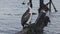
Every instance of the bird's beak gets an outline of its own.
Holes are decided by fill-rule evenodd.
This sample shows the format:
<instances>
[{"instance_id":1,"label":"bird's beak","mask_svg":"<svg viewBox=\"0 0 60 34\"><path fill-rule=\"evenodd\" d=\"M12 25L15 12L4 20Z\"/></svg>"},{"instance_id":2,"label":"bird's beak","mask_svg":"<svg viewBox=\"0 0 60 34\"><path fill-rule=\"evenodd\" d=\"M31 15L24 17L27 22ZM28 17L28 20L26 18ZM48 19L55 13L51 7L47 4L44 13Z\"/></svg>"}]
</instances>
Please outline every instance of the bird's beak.
<instances>
[{"instance_id":1,"label":"bird's beak","mask_svg":"<svg viewBox=\"0 0 60 34\"><path fill-rule=\"evenodd\" d=\"M32 13L32 15L37 15L37 13Z\"/></svg>"}]
</instances>

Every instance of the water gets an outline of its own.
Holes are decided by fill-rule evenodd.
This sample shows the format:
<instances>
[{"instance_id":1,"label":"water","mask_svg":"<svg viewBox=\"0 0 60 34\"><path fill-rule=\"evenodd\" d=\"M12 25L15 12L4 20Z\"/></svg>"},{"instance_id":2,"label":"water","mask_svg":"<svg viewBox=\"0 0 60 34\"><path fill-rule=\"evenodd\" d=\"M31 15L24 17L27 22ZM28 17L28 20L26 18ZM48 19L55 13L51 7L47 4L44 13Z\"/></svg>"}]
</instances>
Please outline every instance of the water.
<instances>
[{"instance_id":1,"label":"water","mask_svg":"<svg viewBox=\"0 0 60 34\"><path fill-rule=\"evenodd\" d=\"M24 0L0 0L0 34L13 34L17 32L22 30L21 21L21 17L23 13L27 10L27 5L28 4L24 5L21 4ZM49 23L47 27L44 28L44 32L48 34L60 34L60 26L59 28L60 24L59 21L60 23L60 11L59 13L60 9L59 5L60 6L59 4L60 0L53 0L53 1L55 5L58 10L57 14L56 12L55 14L53 8L52 11L53 12L50 17L51 21L51 23ZM39 4L39 0L33 0L33 12L37 13L37 10L39 6L38 2ZM38 15L34 15L32 18L33 23L37 17L36 16ZM25 0L26 3L29 1L27 0ZM44 1L47 2L49 0L45 1L47 0Z\"/></svg>"}]
</instances>

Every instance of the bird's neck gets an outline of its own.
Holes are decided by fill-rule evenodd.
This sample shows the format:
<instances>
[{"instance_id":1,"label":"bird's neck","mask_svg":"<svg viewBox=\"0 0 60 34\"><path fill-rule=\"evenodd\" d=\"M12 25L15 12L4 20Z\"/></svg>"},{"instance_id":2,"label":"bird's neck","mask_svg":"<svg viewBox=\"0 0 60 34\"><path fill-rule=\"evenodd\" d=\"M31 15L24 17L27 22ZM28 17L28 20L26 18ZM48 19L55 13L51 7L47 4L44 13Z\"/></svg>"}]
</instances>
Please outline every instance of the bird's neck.
<instances>
[{"instance_id":1,"label":"bird's neck","mask_svg":"<svg viewBox=\"0 0 60 34\"><path fill-rule=\"evenodd\" d=\"M32 13L32 9L29 5L28 7L29 9L29 13Z\"/></svg>"}]
</instances>

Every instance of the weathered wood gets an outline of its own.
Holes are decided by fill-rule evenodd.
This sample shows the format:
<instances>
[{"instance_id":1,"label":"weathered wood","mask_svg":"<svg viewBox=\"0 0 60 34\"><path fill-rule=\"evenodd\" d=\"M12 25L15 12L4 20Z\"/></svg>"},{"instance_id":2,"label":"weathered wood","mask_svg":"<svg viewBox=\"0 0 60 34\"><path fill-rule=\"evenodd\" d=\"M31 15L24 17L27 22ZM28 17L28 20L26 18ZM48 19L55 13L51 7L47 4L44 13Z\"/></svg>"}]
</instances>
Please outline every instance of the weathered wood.
<instances>
[{"instance_id":1,"label":"weathered wood","mask_svg":"<svg viewBox=\"0 0 60 34\"><path fill-rule=\"evenodd\" d=\"M31 9L33 7L32 4L32 0L29 0L30 5Z\"/></svg>"},{"instance_id":2,"label":"weathered wood","mask_svg":"<svg viewBox=\"0 0 60 34\"><path fill-rule=\"evenodd\" d=\"M44 2L44 0L39 0L39 7L38 12L39 14L42 8L42 6Z\"/></svg>"},{"instance_id":3,"label":"weathered wood","mask_svg":"<svg viewBox=\"0 0 60 34\"><path fill-rule=\"evenodd\" d=\"M28 28L27 28L23 29L23 30L16 33L14 34L26 34L26 33L28 30Z\"/></svg>"},{"instance_id":4,"label":"weathered wood","mask_svg":"<svg viewBox=\"0 0 60 34\"><path fill-rule=\"evenodd\" d=\"M51 2L53 1L50 0L49 7L49 15L51 12Z\"/></svg>"},{"instance_id":5,"label":"weathered wood","mask_svg":"<svg viewBox=\"0 0 60 34\"><path fill-rule=\"evenodd\" d=\"M43 34L43 29L46 25L47 27L48 21L46 18L46 13L42 13L41 17L40 15L39 15L36 21L36 23L29 25L28 28L26 28L21 31L15 34Z\"/></svg>"}]
</instances>

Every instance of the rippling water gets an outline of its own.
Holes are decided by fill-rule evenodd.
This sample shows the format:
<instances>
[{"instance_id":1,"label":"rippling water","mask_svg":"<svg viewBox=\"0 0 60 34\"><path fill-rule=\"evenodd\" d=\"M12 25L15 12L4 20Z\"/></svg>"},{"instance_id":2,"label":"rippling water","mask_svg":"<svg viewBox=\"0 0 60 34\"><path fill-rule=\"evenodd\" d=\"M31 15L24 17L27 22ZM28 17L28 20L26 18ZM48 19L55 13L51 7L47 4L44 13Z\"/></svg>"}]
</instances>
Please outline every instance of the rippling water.
<instances>
[{"instance_id":1,"label":"rippling water","mask_svg":"<svg viewBox=\"0 0 60 34\"><path fill-rule=\"evenodd\" d=\"M0 0L0 34L13 34L17 32L22 30L21 21L20 22L22 14L26 11L27 7L27 3L26 5L23 5L21 4L24 0ZM55 14L53 9L52 8L53 13L50 15L51 23L49 23L47 27L44 28L44 32L48 34L60 34L60 11L59 13L60 9L59 5L60 6L59 4L60 0L53 0L54 3L58 10L57 14L56 12ZM37 10L39 6L38 2L39 4L39 0L33 0L33 12L37 13ZM37 17L36 16L38 15L34 15L32 18L33 23ZM27 0L25 0L26 3L29 1ZM49 0L45 1L47 0L44 1L47 2Z\"/></svg>"}]
</instances>

